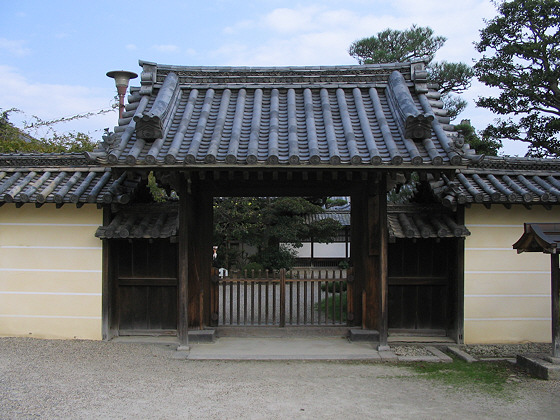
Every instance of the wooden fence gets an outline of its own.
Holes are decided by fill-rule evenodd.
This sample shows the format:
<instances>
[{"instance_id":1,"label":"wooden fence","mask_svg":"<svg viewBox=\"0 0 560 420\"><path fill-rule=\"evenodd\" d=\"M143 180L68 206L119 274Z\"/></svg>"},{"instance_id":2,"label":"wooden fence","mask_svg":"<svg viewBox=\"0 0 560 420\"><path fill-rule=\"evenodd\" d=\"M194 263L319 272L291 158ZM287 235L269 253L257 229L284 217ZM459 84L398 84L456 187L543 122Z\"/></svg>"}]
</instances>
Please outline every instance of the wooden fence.
<instances>
[{"instance_id":1,"label":"wooden fence","mask_svg":"<svg viewBox=\"0 0 560 420\"><path fill-rule=\"evenodd\" d=\"M217 269L213 269L213 281L211 297L212 321L215 326L337 326L346 325L349 314L352 314L352 281L351 270L326 269L318 270L293 270L233 272L228 276L221 278Z\"/></svg>"}]
</instances>

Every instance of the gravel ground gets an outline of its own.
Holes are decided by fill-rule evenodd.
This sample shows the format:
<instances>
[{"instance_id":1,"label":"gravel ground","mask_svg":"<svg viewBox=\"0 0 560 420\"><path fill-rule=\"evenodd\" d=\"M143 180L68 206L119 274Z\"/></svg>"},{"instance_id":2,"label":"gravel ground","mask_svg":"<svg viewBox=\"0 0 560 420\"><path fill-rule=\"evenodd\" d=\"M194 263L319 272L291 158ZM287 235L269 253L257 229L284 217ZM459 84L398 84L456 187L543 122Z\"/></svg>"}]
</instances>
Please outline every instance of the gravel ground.
<instances>
[{"instance_id":1,"label":"gravel ground","mask_svg":"<svg viewBox=\"0 0 560 420\"><path fill-rule=\"evenodd\" d=\"M299 418L304 419L327 418L331 419L392 418L406 419L525 418L555 419L560 411L560 381L541 381L516 373L520 380L509 384L506 392L496 395L486 395L476 388L456 388L426 379L404 366L383 363L299 362L290 361L274 362L205 362L174 359L175 352L172 346L108 342L40 340L21 338L0 338L0 419L38 418L93 418L124 419L135 418L272 419Z\"/></svg>"}]
</instances>

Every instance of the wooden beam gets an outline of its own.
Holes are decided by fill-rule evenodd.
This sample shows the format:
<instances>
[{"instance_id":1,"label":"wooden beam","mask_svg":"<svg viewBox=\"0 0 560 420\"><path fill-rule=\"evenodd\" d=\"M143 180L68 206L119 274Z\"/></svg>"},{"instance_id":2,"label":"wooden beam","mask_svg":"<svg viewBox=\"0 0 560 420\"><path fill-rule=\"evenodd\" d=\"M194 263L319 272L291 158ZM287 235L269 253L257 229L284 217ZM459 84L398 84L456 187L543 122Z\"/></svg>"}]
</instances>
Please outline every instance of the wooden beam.
<instances>
[{"instance_id":1,"label":"wooden beam","mask_svg":"<svg viewBox=\"0 0 560 420\"><path fill-rule=\"evenodd\" d=\"M559 257L556 253L551 255L551 304L552 308L551 312L552 318L552 357L560 357L560 280L560 276Z\"/></svg>"}]
</instances>

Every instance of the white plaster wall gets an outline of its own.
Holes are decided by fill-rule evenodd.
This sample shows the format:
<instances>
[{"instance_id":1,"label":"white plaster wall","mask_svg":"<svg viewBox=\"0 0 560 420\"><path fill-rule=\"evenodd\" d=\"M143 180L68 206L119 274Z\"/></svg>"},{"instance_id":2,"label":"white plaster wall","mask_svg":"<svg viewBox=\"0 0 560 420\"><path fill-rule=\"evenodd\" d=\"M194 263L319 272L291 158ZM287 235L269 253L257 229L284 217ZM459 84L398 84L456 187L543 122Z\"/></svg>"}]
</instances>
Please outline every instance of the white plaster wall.
<instances>
[{"instance_id":1,"label":"white plaster wall","mask_svg":"<svg viewBox=\"0 0 560 420\"><path fill-rule=\"evenodd\" d=\"M515 206L509 210L502 206L496 205L488 209L482 206L475 206L466 209L465 224L471 232L465 243L465 330L464 335L465 343L503 343L546 342L551 340L550 273L550 256L539 253L518 253L511 246L523 235L523 222L558 222L560 218L560 207L554 207L549 211L540 206L535 206L530 210L522 206Z\"/></svg>"},{"instance_id":2,"label":"white plaster wall","mask_svg":"<svg viewBox=\"0 0 560 420\"><path fill-rule=\"evenodd\" d=\"M93 235L102 222L102 211L91 204L79 209L72 205L65 205L59 209L49 203L37 209L32 205L25 205L18 209L14 205L6 204L0 208L0 336L27 336L44 338L85 339L101 339L102 243Z\"/></svg>"}]
</instances>

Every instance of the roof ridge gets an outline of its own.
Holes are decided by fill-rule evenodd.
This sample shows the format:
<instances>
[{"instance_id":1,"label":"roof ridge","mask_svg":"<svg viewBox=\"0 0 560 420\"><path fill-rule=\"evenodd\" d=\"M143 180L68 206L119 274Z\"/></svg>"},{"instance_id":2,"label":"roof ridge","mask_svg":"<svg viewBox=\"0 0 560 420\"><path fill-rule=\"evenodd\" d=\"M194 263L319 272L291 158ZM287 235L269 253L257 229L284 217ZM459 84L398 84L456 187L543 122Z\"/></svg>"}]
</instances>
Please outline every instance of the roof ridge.
<instances>
[{"instance_id":1,"label":"roof ridge","mask_svg":"<svg viewBox=\"0 0 560 420\"><path fill-rule=\"evenodd\" d=\"M31 152L21 153L17 152L15 153L0 153L0 167L16 167L29 166L42 167L65 166L94 166L98 165L96 162L88 157L87 153L83 152L59 153L45 153Z\"/></svg>"}]
</instances>

